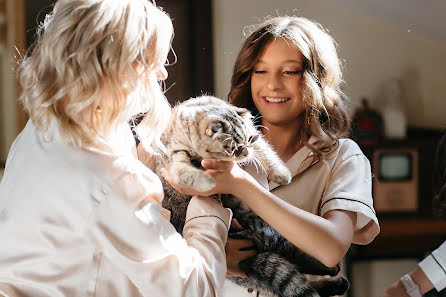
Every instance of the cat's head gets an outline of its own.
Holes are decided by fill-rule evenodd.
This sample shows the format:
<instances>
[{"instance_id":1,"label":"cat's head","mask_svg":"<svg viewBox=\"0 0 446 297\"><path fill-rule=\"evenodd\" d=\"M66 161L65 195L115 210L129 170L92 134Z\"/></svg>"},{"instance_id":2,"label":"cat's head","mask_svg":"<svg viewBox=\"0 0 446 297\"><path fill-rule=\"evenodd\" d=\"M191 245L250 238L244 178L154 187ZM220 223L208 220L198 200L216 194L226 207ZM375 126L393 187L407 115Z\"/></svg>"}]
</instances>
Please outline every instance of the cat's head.
<instances>
[{"instance_id":1,"label":"cat's head","mask_svg":"<svg viewBox=\"0 0 446 297\"><path fill-rule=\"evenodd\" d=\"M184 112L181 118L189 117L188 121L189 125L193 125L189 129L190 143L196 153L202 158L211 158L223 160L233 160L237 162L243 162L254 154L252 145L260 136L252 121L252 115L247 109L236 107L220 99L210 96L201 96L201 97L189 99L182 105L186 108L179 109L177 112Z\"/></svg>"}]
</instances>

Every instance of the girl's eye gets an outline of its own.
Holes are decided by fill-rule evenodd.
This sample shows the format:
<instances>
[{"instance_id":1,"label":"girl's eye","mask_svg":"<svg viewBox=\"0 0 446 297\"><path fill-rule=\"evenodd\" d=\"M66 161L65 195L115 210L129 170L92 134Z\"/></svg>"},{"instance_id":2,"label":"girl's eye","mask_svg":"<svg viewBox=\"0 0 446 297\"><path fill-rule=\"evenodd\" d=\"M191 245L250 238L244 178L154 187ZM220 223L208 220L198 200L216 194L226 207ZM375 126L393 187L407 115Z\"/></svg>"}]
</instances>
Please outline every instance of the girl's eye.
<instances>
[{"instance_id":1,"label":"girl's eye","mask_svg":"<svg viewBox=\"0 0 446 297\"><path fill-rule=\"evenodd\" d=\"M303 70L297 70L295 71L284 71L284 74L291 75L297 75L303 73Z\"/></svg>"},{"instance_id":2,"label":"girl's eye","mask_svg":"<svg viewBox=\"0 0 446 297\"><path fill-rule=\"evenodd\" d=\"M257 74L263 74L267 72L264 70L254 70L254 73Z\"/></svg>"}]
</instances>

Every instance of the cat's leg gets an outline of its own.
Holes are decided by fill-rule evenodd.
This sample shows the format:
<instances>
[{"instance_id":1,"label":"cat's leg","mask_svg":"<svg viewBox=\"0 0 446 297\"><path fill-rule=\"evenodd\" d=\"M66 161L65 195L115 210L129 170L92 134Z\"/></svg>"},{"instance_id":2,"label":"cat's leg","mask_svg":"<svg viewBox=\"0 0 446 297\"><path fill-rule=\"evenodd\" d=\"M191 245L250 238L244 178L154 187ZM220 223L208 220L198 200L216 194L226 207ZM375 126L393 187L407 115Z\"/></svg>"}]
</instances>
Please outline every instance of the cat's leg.
<instances>
[{"instance_id":1,"label":"cat's leg","mask_svg":"<svg viewBox=\"0 0 446 297\"><path fill-rule=\"evenodd\" d=\"M174 182L180 185L186 186L201 192L209 190L216 186L215 180L212 176L206 173L202 170L195 167L191 165L191 156L185 151L181 150L173 153L171 157L172 161L169 170L169 172Z\"/></svg>"},{"instance_id":2,"label":"cat's leg","mask_svg":"<svg viewBox=\"0 0 446 297\"><path fill-rule=\"evenodd\" d=\"M254 154L265 170L269 179L274 182L280 184L289 184L292 178L291 174L289 170L278 156L276 152L272 148L261 136L253 144Z\"/></svg>"},{"instance_id":3,"label":"cat's leg","mask_svg":"<svg viewBox=\"0 0 446 297\"><path fill-rule=\"evenodd\" d=\"M311 286L318 292L321 297L326 297L338 295L342 295L347 291L349 287L349 283L348 280L342 277L338 277L334 278L330 278L324 279L318 281L310 282Z\"/></svg>"},{"instance_id":4,"label":"cat's leg","mask_svg":"<svg viewBox=\"0 0 446 297\"><path fill-rule=\"evenodd\" d=\"M170 221L174 226L178 233L182 234L183 229L185 222L187 208L191 198L191 196L185 195L178 192L165 180L161 177L162 182L164 191L164 198L162 201L162 207L170 211Z\"/></svg>"},{"instance_id":5,"label":"cat's leg","mask_svg":"<svg viewBox=\"0 0 446 297\"><path fill-rule=\"evenodd\" d=\"M313 287L311 287L305 276L295 269L293 265L281 257L273 253L261 253L240 262L240 269L248 275L247 279L235 280L237 284L247 287L255 288L260 290L272 292L281 297L319 297L319 295Z\"/></svg>"}]
</instances>

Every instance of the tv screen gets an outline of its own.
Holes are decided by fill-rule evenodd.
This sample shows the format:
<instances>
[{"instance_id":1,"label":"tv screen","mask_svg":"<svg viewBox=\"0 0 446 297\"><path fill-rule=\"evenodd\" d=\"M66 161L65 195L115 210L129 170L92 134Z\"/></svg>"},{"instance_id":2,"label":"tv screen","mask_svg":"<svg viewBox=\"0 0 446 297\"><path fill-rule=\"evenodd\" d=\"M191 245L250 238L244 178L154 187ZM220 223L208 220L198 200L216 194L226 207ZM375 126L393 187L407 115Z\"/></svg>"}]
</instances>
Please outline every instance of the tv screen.
<instances>
[{"instance_id":1,"label":"tv screen","mask_svg":"<svg viewBox=\"0 0 446 297\"><path fill-rule=\"evenodd\" d=\"M401 181L410 180L412 177L412 155L405 153L397 154L399 153L384 153L379 156L379 179L383 181Z\"/></svg>"}]
</instances>

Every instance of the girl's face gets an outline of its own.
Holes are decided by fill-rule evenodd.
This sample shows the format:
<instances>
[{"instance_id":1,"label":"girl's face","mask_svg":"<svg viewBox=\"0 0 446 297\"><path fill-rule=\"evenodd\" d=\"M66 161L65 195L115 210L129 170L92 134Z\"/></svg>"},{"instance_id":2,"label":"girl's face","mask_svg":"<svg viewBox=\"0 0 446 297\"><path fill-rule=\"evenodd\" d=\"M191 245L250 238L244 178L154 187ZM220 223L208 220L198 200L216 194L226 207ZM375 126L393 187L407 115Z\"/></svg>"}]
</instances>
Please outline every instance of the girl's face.
<instances>
[{"instance_id":1,"label":"girl's face","mask_svg":"<svg viewBox=\"0 0 446 297\"><path fill-rule=\"evenodd\" d=\"M299 49L291 42L283 38L279 38L274 40L268 45L260 56L258 61L254 66L251 78L251 89L253 101L262 116L262 124L268 127L268 124L281 125L297 124L299 118L305 110L305 108L302 98L302 82L303 64L304 58Z\"/></svg>"}]
</instances>

